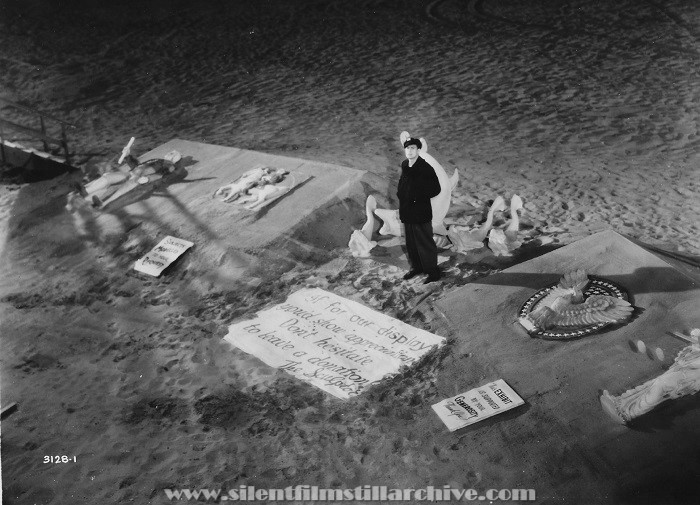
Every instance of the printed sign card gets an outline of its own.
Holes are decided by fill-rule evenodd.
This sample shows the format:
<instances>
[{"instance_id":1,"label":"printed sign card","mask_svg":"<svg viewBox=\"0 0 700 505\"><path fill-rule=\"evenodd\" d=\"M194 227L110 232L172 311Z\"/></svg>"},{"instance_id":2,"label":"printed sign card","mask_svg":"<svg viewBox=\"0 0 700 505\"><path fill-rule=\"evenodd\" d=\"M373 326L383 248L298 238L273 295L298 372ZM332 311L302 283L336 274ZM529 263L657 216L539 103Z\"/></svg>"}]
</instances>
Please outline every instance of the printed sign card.
<instances>
[{"instance_id":1,"label":"printed sign card","mask_svg":"<svg viewBox=\"0 0 700 505\"><path fill-rule=\"evenodd\" d=\"M171 264L188 249L194 245L192 242L176 238L171 236L167 236L142 258L135 263L134 269L140 272L157 277Z\"/></svg>"},{"instance_id":2,"label":"printed sign card","mask_svg":"<svg viewBox=\"0 0 700 505\"><path fill-rule=\"evenodd\" d=\"M258 313L256 319L236 323L230 326L226 340L244 351L257 357L267 364L283 370L341 399L346 399L359 394L368 386L389 374L396 373L402 365L410 366L433 348L444 344L445 339L373 310L361 304L318 288L306 288L291 294L284 303Z\"/></svg>"},{"instance_id":3,"label":"printed sign card","mask_svg":"<svg viewBox=\"0 0 700 505\"><path fill-rule=\"evenodd\" d=\"M454 431L482 420L524 404L524 401L504 380L500 379L443 401L431 406L450 431Z\"/></svg>"}]
</instances>

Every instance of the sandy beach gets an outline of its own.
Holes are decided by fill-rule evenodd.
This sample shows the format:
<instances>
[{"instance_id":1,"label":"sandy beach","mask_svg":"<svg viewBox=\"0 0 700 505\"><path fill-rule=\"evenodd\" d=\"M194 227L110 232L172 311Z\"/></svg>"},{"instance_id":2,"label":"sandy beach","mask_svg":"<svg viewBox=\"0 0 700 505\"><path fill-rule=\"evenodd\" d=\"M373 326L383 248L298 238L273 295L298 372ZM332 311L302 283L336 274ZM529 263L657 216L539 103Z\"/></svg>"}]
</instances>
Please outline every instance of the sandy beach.
<instances>
[{"instance_id":1,"label":"sandy beach","mask_svg":"<svg viewBox=\"0 0 700 505\"><path fill-rule=\"evenodd\" d=\"M488 436L508 432L497 423L485 425L478 446L469 446L435 421L430 434L439 444L425 444L416 419L431 416L430 405L459 391L439 377L443 364L456 358L446 350L411 372L382 382L353 401L343 402L223 342L229 324L279 302L300 287L319 287L358 301L389 316L450 339L459 338L425 308L425 301L517 263L603 230L612 230L679 257L697 273L700 256L700 7L693 1L358 0L240 1L122 0L103 5L83 0L4 0L0 7L0 98L30 106L76 125L68 134L76 171L29 183L21 172L4 166L0 185L0 402L20 406L2 422L2 489L6 504L168 503L164 488L232 488L245 484L269 489L304 483L339 489L372 484L406 488L449 485L456 488L538 488L538 503L696 503L694 481L678 478L673 496L663 499L646 487L608 482L582 489L575 480L596 473L577 459L556 478L533 482L534 474L553 475L569 461L566 449L548 468L524 470L489 445ZM352 194L345 207L312 217L274 246L231 251L219 265L192 250L161 277L149 280L133 273L132 264L154 245L152 227L121 221L118 233L83 222L64 208L73 182L93 178L135 137L134 151L141 155L175 138L333 164L369 172L367 188L388 206L396 206L395 189L403 153L398 136L403 129L428 140L429 150L449 172L460 171L449 219L475 225L494 197L518 194L525 203L522 231L530 245L523 254L504 260L485 253L465 257L445 252L444 280L428 290L420 283L403 283L405 260L396 257L352 258L348 249L349 229L363 226L365 194ZM43 464L44 455L75 455L75 463ZM28 119L14 109L0 109L3 118L19 122ZM539 451L535 434L529 432L523 453Z\"/></svg>"}]
</instances>

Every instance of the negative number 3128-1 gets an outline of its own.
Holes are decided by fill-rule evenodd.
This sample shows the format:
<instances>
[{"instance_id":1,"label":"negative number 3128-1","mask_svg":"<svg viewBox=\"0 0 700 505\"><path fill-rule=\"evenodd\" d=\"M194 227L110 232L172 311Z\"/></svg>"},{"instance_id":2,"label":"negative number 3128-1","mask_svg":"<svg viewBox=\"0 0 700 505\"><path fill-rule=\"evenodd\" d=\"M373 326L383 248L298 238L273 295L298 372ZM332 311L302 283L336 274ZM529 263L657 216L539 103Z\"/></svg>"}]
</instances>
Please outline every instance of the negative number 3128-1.
<instances>
[{"instance_id":1,"label":"negative number 3128-1","mask_svg":"<svg viewBox=\"0 0 700 505\"><path fill-rule=\"evenodd\" d=\"M77 456L57 455L55 456L44 456L44 460L43 463L62 463L77 462Z\"/></svg>"}]
</instances>

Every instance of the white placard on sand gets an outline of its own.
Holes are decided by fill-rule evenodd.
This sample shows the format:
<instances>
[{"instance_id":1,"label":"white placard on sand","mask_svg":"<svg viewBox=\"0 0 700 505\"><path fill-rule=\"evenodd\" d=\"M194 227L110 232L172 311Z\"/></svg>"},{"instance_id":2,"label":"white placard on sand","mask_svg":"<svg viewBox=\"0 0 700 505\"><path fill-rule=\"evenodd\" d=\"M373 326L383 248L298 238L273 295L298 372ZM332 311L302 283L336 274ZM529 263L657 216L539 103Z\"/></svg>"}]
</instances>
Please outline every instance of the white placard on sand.
<instances>
[{"instance_id":1,"label":"white placard on sand","mask_svg":"<svg viewBox=\"0 0 700 505\"><path fill-rule=\"evenodd\" d=\"M403 365L411 365L435 346L441 346L445 339L368 308L361 304L318 288L306 288L291 294L284 303L258 313L257 318L230 325L226 340L244 351L257 357L270 366L282 369L300 379L310 383L339 398L346 399L358 395L369 385L398 370Z\"/></svg>"},{"instance_id":2,"label":"white placard on sand","mask_svg":"<svg viewBox=\"0 0 700 505\"><path fill-rule=\"evenodd\" d=\"M450 431L453 431L506 411L523 404L523 400L504 380L500 379L447 399L431 406Z\"/></svg>"},{"instance_id":3,"label":"white placard on sand","mask_svg":"<svg viewBox=\"0 0 700 505\"><path fill-rule=\"evenodd\" d=\"M170 236L167 236L142 258L135 262L134 269L140 272L148 274L156 277L160 275L165 268L166 268L188 249L195 244L191 242Z\"/></svg>"}]
</instances>

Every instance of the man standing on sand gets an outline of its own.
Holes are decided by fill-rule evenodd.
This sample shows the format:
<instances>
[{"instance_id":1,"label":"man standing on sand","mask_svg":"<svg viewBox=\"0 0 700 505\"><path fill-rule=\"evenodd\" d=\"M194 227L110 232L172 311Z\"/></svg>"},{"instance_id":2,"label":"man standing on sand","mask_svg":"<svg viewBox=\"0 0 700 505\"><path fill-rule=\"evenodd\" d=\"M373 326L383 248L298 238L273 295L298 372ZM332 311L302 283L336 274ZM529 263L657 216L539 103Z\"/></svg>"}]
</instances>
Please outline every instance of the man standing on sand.
<instances>
[{"instance_id":1,"label":"man standing on sand","mask_svg":"<svg viewBox=\"0 0 700 505\"><path fill-rule=\"evenodd\" d=\"M404 279L408 280L422 273L427 273L426 284L440 279L440 273L437 266L437 246L433 238L431 198L437 196L441 190L439 180L432 166L419 156L419 150L422 146L421 141L415 138L408 138L403 144L407 159L402 162L401 167L402 171L398 185L397 195L399 200L399 217L405 227L406 245L410 268L409 272L404 275Z\"/></svg>"}]
</instances>

